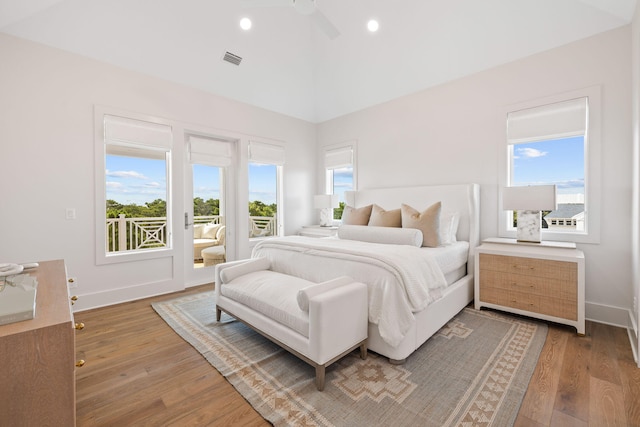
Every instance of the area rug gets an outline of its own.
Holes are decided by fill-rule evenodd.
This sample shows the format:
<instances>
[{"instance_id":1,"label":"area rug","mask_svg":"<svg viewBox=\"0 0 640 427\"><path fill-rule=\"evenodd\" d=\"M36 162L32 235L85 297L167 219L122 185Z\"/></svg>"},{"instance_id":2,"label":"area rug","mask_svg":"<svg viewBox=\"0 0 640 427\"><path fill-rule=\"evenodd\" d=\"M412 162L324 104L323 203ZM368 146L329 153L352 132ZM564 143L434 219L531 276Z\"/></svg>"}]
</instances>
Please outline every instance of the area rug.
<instances>
[{"instance_id":1,"label":"area rug","mask_svg":"<svg viewBox=\"0 0 640 427\"><path fill-rule=\"evenodd\" d=\"M206 292L153 304L154 309L177 333L200 352L264 418L276 426L366 426L379 425L412 426L511 426L514 422L547 334L547 325L491 311L478 311L467 307L408 358L403 365L391 365L386 358L371 352L366 360L360 359L356 351L327 368L325 389L322 393L316 390L314 369L231 317L224 315L219 323L215 321L215 296L213 292Z\"/></svg>"}]
</instances>

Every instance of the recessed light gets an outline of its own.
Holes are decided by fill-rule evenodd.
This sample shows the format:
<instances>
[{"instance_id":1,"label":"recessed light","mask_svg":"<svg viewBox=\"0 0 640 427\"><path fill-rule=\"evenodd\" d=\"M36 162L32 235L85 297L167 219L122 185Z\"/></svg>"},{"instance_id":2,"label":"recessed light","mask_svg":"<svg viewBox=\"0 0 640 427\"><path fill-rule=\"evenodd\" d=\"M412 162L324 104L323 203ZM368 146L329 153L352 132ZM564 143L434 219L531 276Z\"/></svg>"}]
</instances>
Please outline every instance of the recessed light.
<instances>
[{"instance_id":1,"label":"recessed light","mask_svg":"<svg viewBox=\"0 0 640 427\"><path fill-rule=\"evenodd\" d=\"M374 32L378 31L379 27L379 24L377 20L373 19L372 19L368 21L367 26L367 27L370 32Z\"/></svg>"},{"instance_id":2,"label":"recessed light","mask_svg":"<svg viewBox=\"0 0 640 427\"><path fill-rule=\"evenodd\" d=\"M247 31L252 27L252 23L250 19L246 17L245 17L240 20L240 26L243 30Z\"/></svg>"}]
</instances>

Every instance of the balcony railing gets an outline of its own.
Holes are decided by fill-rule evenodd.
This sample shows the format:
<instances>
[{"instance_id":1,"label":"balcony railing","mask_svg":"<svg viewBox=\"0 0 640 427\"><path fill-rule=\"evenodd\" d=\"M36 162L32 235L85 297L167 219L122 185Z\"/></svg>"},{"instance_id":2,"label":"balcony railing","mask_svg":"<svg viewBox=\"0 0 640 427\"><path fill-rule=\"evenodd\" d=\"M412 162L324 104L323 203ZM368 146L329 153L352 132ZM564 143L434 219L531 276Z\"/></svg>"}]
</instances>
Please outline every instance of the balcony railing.
<instances>
[{"instance_id":1,"label":"balcony railing","mask_svg":"<svg viewBox=\"0 0 640 427\"><path fill-rule=\"evenodd\" d=\"M167 235L166 217L128 218L122 213L118 218L106 218L107 252L130 251L134 250L151 249L166 247L167 243L166 239ZM250 238L276 236L276 217L269 217L249 216L249 222ZM217 224L223 223L223 216L194 216L194 224L212 223Z\"/></svg>"}]
</instances>

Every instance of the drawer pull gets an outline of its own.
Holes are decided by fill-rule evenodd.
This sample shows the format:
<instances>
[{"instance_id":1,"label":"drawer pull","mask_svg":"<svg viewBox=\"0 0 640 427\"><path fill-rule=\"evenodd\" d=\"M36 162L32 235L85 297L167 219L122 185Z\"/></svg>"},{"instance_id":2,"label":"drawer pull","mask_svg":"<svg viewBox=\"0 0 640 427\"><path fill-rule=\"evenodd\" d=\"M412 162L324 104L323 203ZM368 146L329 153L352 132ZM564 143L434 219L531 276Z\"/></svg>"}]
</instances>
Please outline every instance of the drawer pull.
<instances>
[{"instance_id":1,"label":"drawer pull","mask_svg":"<svg viewBox=\"0 0 640 427\"><path fill-rule=\"evenodd\" d=\"M514 269L525 270L535 270L535 268L530 266L525 266L517 264L513 264L512 266Z\"/></svg>"},{"instance_id":2,"label":"drawer pull","mask_svg":"<svg viewBox=\"0 0 640 427\"><path fill-rule=\"evenodd\" d=\"M75 328L76 330L80 330L84 329L85 325L83 322L78 322L80 323L75 323Z\"/></svg>"},{"instance_id":3,"label":"drawer pull","mask_svg":"<svg viewBox=\"0 0 640 427\"><path fill-rule=\"evenodd\" d=\"M83 367L85 363L85 360L81 359L77 361L76 360L75 366L78 367Z\"/></svg>"},{"instance_id":4,"label":"drawer pull","mask_svg":"<svg viewBox=\"0 0 640 427\"><path fill-rule=\"evenodd\" d=\"M530 288L534 288L534 285L532 284L521 284L515 281L510 284L514 287L521 287Z\"/></svg>"},{"instance_id":5,"label":"drawer pull","mask_svg":"<svg viewBox=\"0 0 640 427\"><path fill-rule=\"evenodd\" d=\"M78 297L74 295L75 296L73 296L69 299L71 299L71 305L73 305L76 303L74 302L78 300Z\"/></svg>"}]
</instances>

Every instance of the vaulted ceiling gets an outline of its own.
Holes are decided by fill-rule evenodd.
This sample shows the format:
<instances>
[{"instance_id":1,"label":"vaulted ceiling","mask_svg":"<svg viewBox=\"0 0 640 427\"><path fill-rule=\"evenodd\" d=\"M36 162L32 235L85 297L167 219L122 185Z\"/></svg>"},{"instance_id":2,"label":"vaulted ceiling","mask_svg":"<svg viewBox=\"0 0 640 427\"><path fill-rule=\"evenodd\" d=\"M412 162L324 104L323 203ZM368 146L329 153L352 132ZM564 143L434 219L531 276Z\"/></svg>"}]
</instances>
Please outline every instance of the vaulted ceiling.
<instances>
[{"instance_id":1,"label":"vaulted ceiling","mask_svg":"<svg viewBox=\"0 0 640 427\"><path fill-rule=\"evenodd\" d=\"M247 7L248 0L0 0L0 31L126 68L172 81L312 122L320 122L546 50L628 24L636 7L636 0L316 0L316 6L341 33L333 39L328 38L315 23L313 16L300 14L294 7ZM239 67L222 60L226 51L242 57ZM373 17L378 19L381 28L375 34L367 31L366 22ZM254 23L249 31L240 30L239 21L245 15Z\"/></svg>"}]
</instances>

